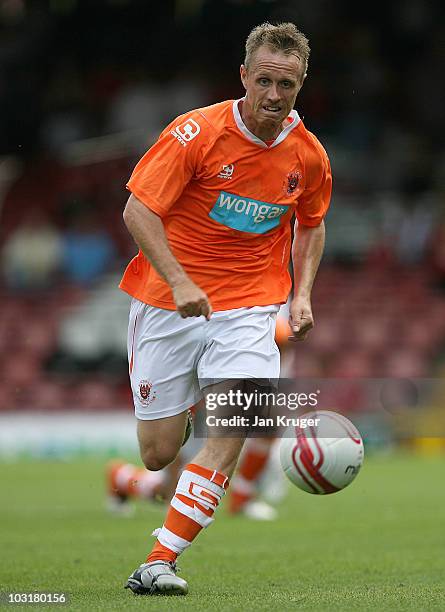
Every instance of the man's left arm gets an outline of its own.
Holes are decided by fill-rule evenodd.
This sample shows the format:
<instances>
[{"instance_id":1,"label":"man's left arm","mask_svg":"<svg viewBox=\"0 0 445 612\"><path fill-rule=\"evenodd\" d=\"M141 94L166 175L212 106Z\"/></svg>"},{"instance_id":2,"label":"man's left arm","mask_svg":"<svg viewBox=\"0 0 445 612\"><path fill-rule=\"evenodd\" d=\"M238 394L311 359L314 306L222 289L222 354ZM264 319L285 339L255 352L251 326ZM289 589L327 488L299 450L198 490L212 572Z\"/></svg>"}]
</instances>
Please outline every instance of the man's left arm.
<instances>
[{"instance_id":1,"label":"man's left arm","mask_svg":"<svg viewBox=\"0 0 445 612\"><path fill-rule=\"evenodd\" d=\"M304 340L308 332L314 325L311 302L311 291L323 252L325 241L325 226L323 220L320 225L313 227L296 224L294 239L292 247L292 255L294 275L294 295L290 305L289 321L293 335L290 339L294 341Z\"/></svg>"}]
</instances>

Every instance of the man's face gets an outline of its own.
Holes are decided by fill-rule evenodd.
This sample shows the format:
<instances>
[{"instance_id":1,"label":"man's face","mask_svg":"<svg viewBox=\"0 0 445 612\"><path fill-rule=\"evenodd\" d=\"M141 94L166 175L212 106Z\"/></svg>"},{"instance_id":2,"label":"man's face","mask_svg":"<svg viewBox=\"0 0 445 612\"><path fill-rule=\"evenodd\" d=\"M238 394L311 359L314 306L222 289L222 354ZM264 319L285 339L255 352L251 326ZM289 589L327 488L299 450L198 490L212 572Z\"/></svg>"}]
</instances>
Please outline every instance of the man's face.
<instances>
[{"instance_id":1,"label":"man's face","mask_svg":"<svg viewBox=\"0 0 445 612\"><path fill-rule=\"evenodd\" d=\"M268 46L262 46L253 54L248 71L243 64L240 70L242 82L246 90L246 99L245 103L248 107L249 118L255 122L258 127L275 127L280 130L282 123L294 106L296 97L302 86L304 78L304 66L302 61L295 53L287 54L272 51Z\"/></svg>"}]
</instances>

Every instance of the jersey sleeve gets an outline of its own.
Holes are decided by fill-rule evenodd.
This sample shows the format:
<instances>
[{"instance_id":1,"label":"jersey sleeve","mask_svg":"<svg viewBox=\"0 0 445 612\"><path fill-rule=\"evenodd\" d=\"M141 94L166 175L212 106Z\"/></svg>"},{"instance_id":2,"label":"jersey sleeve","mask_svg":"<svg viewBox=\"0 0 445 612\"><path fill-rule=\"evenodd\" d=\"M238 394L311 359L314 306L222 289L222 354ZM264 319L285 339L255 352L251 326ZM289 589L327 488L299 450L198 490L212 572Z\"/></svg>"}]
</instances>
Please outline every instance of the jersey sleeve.
<instances>
[{"instance_id":1,"label":"jersey sleeve","mask_svg":"<svg viewBox=\"0 0 445 612\"><path fill-rule=\"evenodd\" d=\"M198 170L203 153L205 138L202 130L204 119L199 113L193 112L188 115L182 116L173 121L161 134L158 140L147 152L137 164L126 186L143 204L161 217L165 215L180 196L186 186Z\"/></svg>"},{"instance_id":2,"label":"jersey sleeve","mask_svg":"<svg viewBox=\"0 0 445 612\"><path fill-rule=\"evenodd\" d=\"M310 157L309 162L306 166L306 175L305 188L299 199L296 209L296 216L299 224L307 226L315 227L321 224L326 214L330 204L332 185L332 177L330 163L327 155L322 146L318 142L318 147Z\"/></svg>"}]
</instances>

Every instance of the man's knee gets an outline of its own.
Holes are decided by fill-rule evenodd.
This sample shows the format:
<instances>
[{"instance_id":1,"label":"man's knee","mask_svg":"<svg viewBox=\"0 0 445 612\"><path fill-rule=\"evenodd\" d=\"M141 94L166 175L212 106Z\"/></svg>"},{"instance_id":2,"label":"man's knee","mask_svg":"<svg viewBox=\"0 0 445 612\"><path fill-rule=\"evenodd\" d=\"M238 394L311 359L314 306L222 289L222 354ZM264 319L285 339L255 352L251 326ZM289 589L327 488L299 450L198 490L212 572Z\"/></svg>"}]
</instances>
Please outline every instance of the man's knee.
<instances>
[{"instance_id":1,"label":"man's knee","mask_svg":"<svg viewBox=\"0 0 445 612\"><path fill-rule=\"evenodd\" d=\"M141 458L147 470L153 471L157 471L162 469L174 461L178 453L178 449L175 447L164 445L160 448L155 446L149 446L145 448L141 448Z\"/></svg>"},{"instance_id":2,"label":"man's knee","mask_svg":"<svg viewBox=\"0 0 445 612\"><path fill-rule=\"evenodd\" d=\"M174 416L151 421L138 420L138 436L141 458L146 468L151 471L158 471L171 463L176 457L183 441L186 419L186 412Z\"/></svg>"}]
</instances>

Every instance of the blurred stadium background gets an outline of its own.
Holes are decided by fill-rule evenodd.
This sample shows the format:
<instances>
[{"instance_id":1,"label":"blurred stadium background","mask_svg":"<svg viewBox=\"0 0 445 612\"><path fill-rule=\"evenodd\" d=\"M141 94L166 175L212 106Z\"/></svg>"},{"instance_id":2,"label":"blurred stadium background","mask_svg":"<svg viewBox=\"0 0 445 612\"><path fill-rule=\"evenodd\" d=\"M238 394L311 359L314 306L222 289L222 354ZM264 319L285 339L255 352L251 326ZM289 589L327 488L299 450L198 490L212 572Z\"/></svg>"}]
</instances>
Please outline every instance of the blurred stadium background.
<instances>
[{"instance_id":1,"label":"blurred stadium background","mask_svg":"<svg viewBox=\"0 0 445 612\"><path fill-rule=\"evenodd\" d=\"M265 20L292 20L309 36L312 50L308 77L296 105L308 128L316 133L329 152L335 177L332 204L327 220L327 246L314 293L316 327L305 344L297 347L291 376L348 380L334 406L372 430L377 444L401 443L424 450L442 452L445 427L443 379L445 365L445 182L443 49L445 38L442 3L414 0L360 4L348 1L184 0L169 1L1 0L0 15L0 455L7 460L18 456L61 457L88 452L115 454L135 451L133 412L127 377L126 327L129 298L116 289L121 273L136 249L122 222L126 180L134 165L169 120L187 110L244 94L237 76L245 39L251 27ZM397 410L386 412L370 402L357 381L395 379L430 381L421 401L396 401Z\"/></svg>"}]
</instances>

